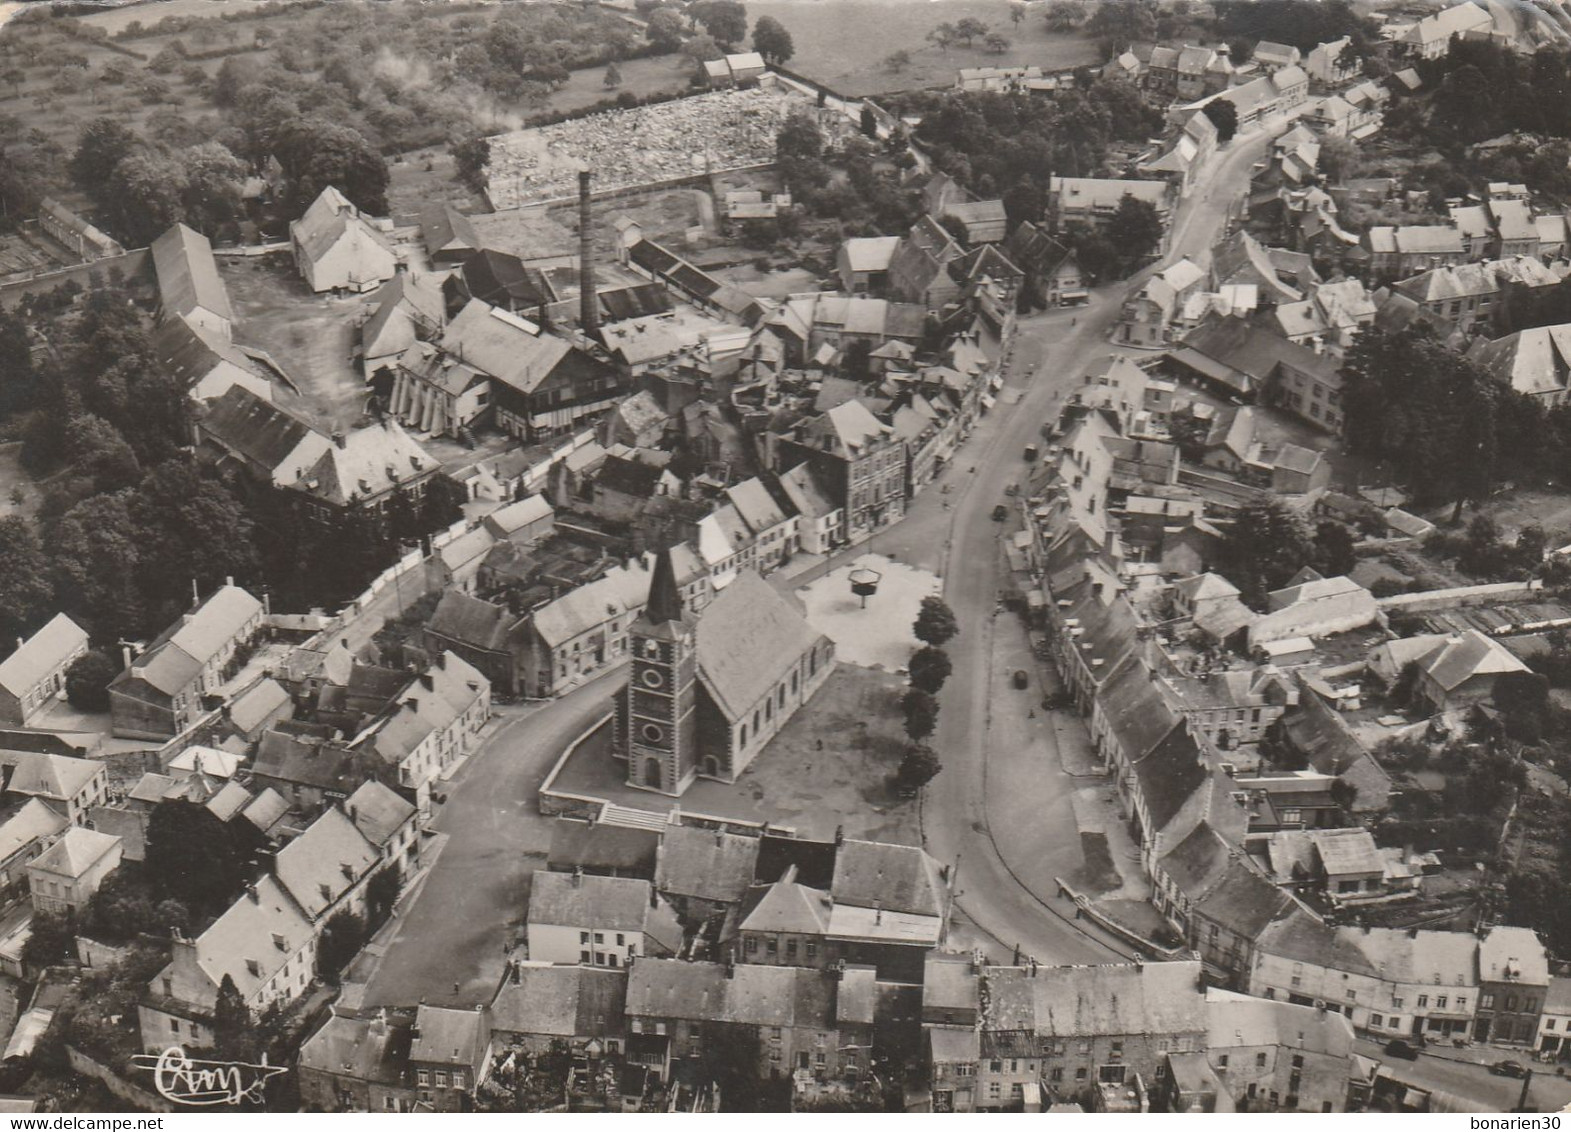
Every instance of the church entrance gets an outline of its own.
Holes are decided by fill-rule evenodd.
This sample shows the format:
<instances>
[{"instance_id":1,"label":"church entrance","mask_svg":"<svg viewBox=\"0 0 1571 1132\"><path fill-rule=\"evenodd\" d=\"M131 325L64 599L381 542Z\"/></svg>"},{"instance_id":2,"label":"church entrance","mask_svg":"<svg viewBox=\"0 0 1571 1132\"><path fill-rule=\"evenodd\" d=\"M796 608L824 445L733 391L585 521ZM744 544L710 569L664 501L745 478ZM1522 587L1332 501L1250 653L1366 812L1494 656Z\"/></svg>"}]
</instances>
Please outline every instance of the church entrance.
<instances>
[{"instance_id":1,"label":"church entrance","mask_svg":"<svg viewBox=\"0 0 1571 1132\"><path fill-rule=\"evenodd\" d=\"M655 758L648 758L644 770L644 782L646 786L658 788L662 785L662 770L660 761Z\"/></svg>"},{"instance_id":2,"label":"church entrance","mask_svg":"<svg viewBox=\"0 0 1571 1132\"><path fill-rule=\"evenodd\" d=\"M716 756L706 756L703 765L703 774L713 777L718 777L720 772L718 760Z\"/></svg>"}]
</instances>

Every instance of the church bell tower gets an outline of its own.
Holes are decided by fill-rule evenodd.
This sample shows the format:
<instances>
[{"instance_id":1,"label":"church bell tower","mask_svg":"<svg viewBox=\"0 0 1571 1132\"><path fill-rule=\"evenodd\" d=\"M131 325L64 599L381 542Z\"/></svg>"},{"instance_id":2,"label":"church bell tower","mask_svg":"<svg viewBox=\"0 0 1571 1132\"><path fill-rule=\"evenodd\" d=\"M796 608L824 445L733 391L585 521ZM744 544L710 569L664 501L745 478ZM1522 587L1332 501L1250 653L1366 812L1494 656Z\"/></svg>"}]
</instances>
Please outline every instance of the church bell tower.
<instances>
[{"instance_id":1,"label":"church bell tower","mask_svg":"<svg viewBox=\"0 0 1571 1132\"><path fill-rule=\"evenodd\" d=\"M657 557L646 608L630 629L630 678L622 707L621 753L627 762L627 785L671 795L681 794L696 773L697 672L694 623L683 602L669 550Z\"/></svg>"}]
</instances>

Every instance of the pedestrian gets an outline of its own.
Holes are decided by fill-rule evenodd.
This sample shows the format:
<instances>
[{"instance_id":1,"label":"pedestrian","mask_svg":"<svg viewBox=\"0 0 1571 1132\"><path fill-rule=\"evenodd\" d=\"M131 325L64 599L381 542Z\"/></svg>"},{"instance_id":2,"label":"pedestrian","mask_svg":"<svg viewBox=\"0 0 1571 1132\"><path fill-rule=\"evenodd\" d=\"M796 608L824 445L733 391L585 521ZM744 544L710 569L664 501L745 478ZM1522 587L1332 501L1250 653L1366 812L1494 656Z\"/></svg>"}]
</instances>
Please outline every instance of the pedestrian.
<instances>
[{"instance_id":1,"label":"pedestrian","mask_svg":"<svg viewBox=\"0 0 1571 1132\"><path fill-rule=\"evenodd\" d=\"M820 751L824 750L822 738L816 740L816 750Z\"/></svg>"},{"instance_id":2,"label":"pedestrian","mask_svg":"<svg viewBox=\"0 0 1571 1132\"><path fill-rule=\"evenodd\" d=\"M1034 708L1031 708L1028 713L1028 718L1034 719L1035 715Z\"/></svg>"}]
</instances>

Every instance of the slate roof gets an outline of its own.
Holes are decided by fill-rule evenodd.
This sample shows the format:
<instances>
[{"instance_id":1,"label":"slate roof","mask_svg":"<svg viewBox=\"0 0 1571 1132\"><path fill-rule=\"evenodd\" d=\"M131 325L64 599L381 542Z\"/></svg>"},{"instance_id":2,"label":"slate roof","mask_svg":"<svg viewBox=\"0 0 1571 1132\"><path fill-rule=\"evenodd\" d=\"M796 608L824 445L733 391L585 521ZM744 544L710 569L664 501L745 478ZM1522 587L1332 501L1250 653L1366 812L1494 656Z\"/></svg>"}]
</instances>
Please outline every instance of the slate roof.
<instances>
[{"instance_id":1,"label":"slate roof","mask_svg":"<svg viewBox=\"0 0 1571 1132\"><path fill-rule=\"evenodd\" d=\"M331 907L370 872L380 860L377 851L342 810L329 807L301 835L278 852L276 859L276 878L314 922L323 917Z\"/></svg>"},{"instance_id":2,"label":"slate roof","mask_svg":"<svg viewBox=\"0 0 1571 1132\"><path fill-rule=\"evenodd\" d=\"M1199 747L1181 720L1144 756L1134 762L1135 775L1153 825L1153 833L1161 830L1176 816L1186 800L1206 783L1209 776L1201 762Z\"/></svg>"},{"instance_id":3,"label":"slate roof","mask_svg":"<svg viewBox=\"0 0 1571 1132\"><path fill-rule=\"evenodd\" d=\"M251 1002L272 977L310 941L314 934L312 926L273 876L265 875L254 885L254 895L244 893L195 941L196 962L209 979L215 995L225 975L229 976L244 999ZM257 965L257 973L253 974L248 959Z\"/></svg>"},{"instance_id":4,"label":"slate roof","mask_svg":"<svg viewBox=\"0 0 1571 1132\"><path fill-rule=\"evenodd\" d=\"M208 402L200 421L201 428L228 448L270 472L275 472L286 459L308 444L318 454L326 451L332 442L299 417L239 384L232 386L217 398Z\"/></svg>"},{"instance_id":5,"label":"slate roof","mask_svg":"<svg viewBox=\"0 0 1571 1132\"><path fill-rule=\"evenodd\" d=\"M486 516L483 524L499 537L506 538L531 525L554 516L554 510L544 495L534 495L502 507Z\"/></svg>"},{"instance_id":6,"label":"slate roof","mask_svg":"<svg viewBox=\"0 0 1571 1132\"><path fill-rule=\"evenodd\" d=\"M427 626L428 632L447 640L489 651L507 651L510 631L519 619L505 606L486 601L455 589L447 589L443 594Z\"/></svg>"},{"instance_id":7,"label":"slate roof","mask_svg":"<svg viewBox=\"0 0 1571 1132\"><path fill-rule=\"evenodd\" d=\"M386 1020L329 1013L323 1024L301 1047L297 1064L299 1068L367 1083L398 1088L411 1088L412 1076L408 1067L408 1055L412 1040L412 1019L407 1016Z\"/></svg>"},{"instance_id":8,"label":"slate roof","mask_svg":"<svg viewBox=\"0 0 1571 1132\"><path fill-rule=\"evenodd\" d=\"M75 879L83 876L106 855L120 846L121 838L73 825L58 841L30 864L28 868Z\"/></svg>"},{"instance_id":9,"label":"slate roof","mask_svg":"<svg viewBox=\"0 0 1571 1132\"><path fill-rule=\"evenodd\" d=\"M696 649L701 679L725 715L733 721L749 711L799 663L803 655L824 639L788 599L753 572L743 572L706 606L696 625Z\"/></svg>"},{"instance_id":10,"label":"slate roof","mask_svg":"<svg viewBox=\"0 0 1571 1132\"><path fill-rule=\"evenodd\" d=\"M42 680L57 670L75 653L88 644L88 634L66 615L59 613L27 639L0 664L0 687L20 698L32 690Z\"/></svg>"},{"instance_id":11,"label":"slate roof","mask_svg":"<svg viewBox=\"0 0 1571 1132\"><path fill-rule=\"evenodd\" d=\"M568 874L537 870L533 876L527 919L530 925L576 926L593 924L597 928L615 931L659 931L661 920L675 921L669 905L661 900L658 907L651 908L652 885L639 878ZM675 939L680 940L681 934L678 928Z\"/></svg>"},{"instance_id":12,"label":"slate roof","mask_svg":"<svg viewBox=\"0 0 1571 1132\"><path fill-rule=\"evenodd\" d=\"M532 615L535 631L546 644L554 648L602 625L608 620L642 608L647 597L650 581L650 571L640 562L630 567L615 566L602 578L570 591L554 601L534 611Z\"/></svg>"},{"instance_id":13,"label":"slate roof","mask_svg":"<svg viewBox=\"0 0 1571 1132\"><path fill-rule=\"evenodd\" d=\"M569 1039L620 1037L625 1031L627 968L609 969L570 965L537 965L525 963L516 968L516 976L503 984L491 1006L493 1032Z\"/></svg>"},{"instance_id":14,"label":"slate roof","mask_svg":"<svg viewBox=\"0 0 1571 1132\"><path fill-rule=\"evenodd\" d=\"M896 236L854 238L846 240L842 246L851 272L886 272L901 238Z\"/></svg>"},{"instance_id":15,"label":"slate roof","mask_svg":"<svg viewBox=\"0 0 1571 1132\"><path fill-rule=\"evenodd\" d=\"M926 916L943 916L947 906L946 885L937 862L920 847L845 838L837 849L834 874L830 890L836 905L849 905Z\"/></svg>"},{"instance_id":16,"label":"slate roof","mask_svg":"<svg viewBox=\"0 0 1571 1132\"><path fill-rule=\"evenodd\" d=\"M289 693L275 680L266 678L233 699L229 706L230 721L242 732L249 733L258 727L279 709L290 702Z\"/></svg>"},{"instance_id":17,"label":"slate roof","mask_svg":"<svg viewBox=\"0 0 1571 1132\"><path fill-rule=\"evenodd\" d=\"M774 883L753 887L747 894L739 920L740 931L782 932L816 935L827 934L833 907L832 899L827 892L798 883L794 867Z\"/></svg>"},{"instance_id":18,"label":"slate roof","mask_svg":"<svg viewBox=\"0 0 1571 1132\"><path fill-rule=\"evenodd\" d=\"M217 270L210 243L205 236L182 224L176 224L152 242L151 251L162 304L165 310L177 315L186 315L203 308L231 322L234 316L227 291Z\"/></svg>"},{"instance_id":19,"label":"slate roof","mask_svg":"<svg viewBox=\"0 0 1571 1132\"><path fill-rule=\"evenodd\" d=\"M102 761L38 753L29 753L19 760L5 789L11 792L61 800L74 799L106 765Z\"/></svg>"},{"instance_id":20,"label":"slate roof","mask_svg":"<svg viewBox=\"0 0 1571 1132\"><path fill-rule=\"evenodd\" d=\"M986 1007L982 1024L982 1031L1025 1031L1048 1039L1071 1039L1126 1035L1166 1035L1204 1032L1207 1023L1198 960L1140 964L1042 967L1033 972L1028 968L990 967L984 969Z\"/></svg>"},{"instance_id":21,"label":"slate roof","mask_svg":"<svg viewBox=\"0 0 1571 1132\"><path fill-rule=\"evenodd\" d=\"M686 826L673 826L666 830L660 843L655 880L656 888L667 894L725 903L739 903L753 881L760 843L756 837Z\"/></svg>"},{"instance_id":22,"label":"slate roof","mask_svg":"<svg viewBox=\"0 0 1571 1132\"><path fill-rule=\"evenodd\" d=\"M488 248L477 251L465 259L461 268L461 275L469 296L495 306L507 307L532 317L535 307L555 301L557 297L548 280L540 271L527 267L518 256Z\"/></svg>"},{"instance_id":23,"label":"slate roof","mask_svg":"<svg viewBox=\"0 0 1571 1132\"><path fill-rule=\"evenodd\" d=\"M181 316L164 320L153 332L151 341L155 354L163 365L187 388L193 386L225 361L252 376L266 378L260 368L243 349L227 340L218 332Z\"/></svg>"},{"instance_id":24,"label":"slate roof","mask_svg":"<svg viewBox=\"0 0 1571 1132\"><path fill-rule=\"evenodd\" d=\"M632 1017L730 1023L785 1028L834 1029L833 980L828 972L796 967L736 964L729 974L723 964L642 958L628 971L627 1012Z\"/></svg>"},{"instance_id":25,"label":"slate roof","mask_svg":"<svg viewBox=\"0 0 1571 1132\"><path fill-rule=\"evenodd\" d=\"M366 220L359 210L336 188L330 185L325 187L300 218L290 225L291 237L307 258L313 262L319 261L344 238L352 240L358 253L375 248L390 255L395 254L386 236Z\"/></svg>"},{"instance_id":26,"label":"slate roof","mask_svg":"<svg viewBox=\"0 0 1571 1132\"><path fill-rule=\"evenodd\" d=\"M1418 662L1420 669L1446 691L1451 691L1475 676L1529 671L1527 666L1504 646L1476 630L1469 630L1459 636L1442 642Z\"/></svg>"},{"instance_id":27,"label":"slate roof","mask_svg":"<svg viewBox=\"0 0 1571 1132\"><path fill-rule=\"evenodd\" d=\"M474 1070L480 1066L490 1041L490 1028L487 1015L480 1010L440 1007L420 1004L416 1018L415 1031L419 1036L414 1038L408 1059L413 1063L458 1065Z\"/></svg>"},{"instance_id":28,"label":"slate roof","mask_svg":"<svg viewBox=\"0 0 1571 1132\"><path fill-rule=\"evenodd\" d=\"M21 850L44 838L55 836L68 828L69 823L66 818L37 798L30 798L23 806L0 826L0 862L4 862Z\"/></svg>"},{"instance_id":29,"label":"slate roof","mask_svg":"<svg viewBox=\"0 0 1571 1132\"><path fill-rule=\"evenodd\" d=\"M413 818L416 812L415 806L381 783L370 780L360 786L343 804L343 810L360 833L370 844L379 849L384 848L398 830Z\"/></svg>"},{"instance_id":30,"label":"slate roof","mask_svg":"<svg viewBox=\"0 0 1571 1132\"><path fill-rule=\"evenodd\" d=\"M428 252L432 254L451 249L474 249L480 247L480 240L469 218L446 202L432 203L421 211L420 218L421 233Z\"/></svg>"},{"instance_id":31,"label":"slate roof","mask_svg":"<svg viewBox=\"0 0 1571 1132\"><path fill-rule=\"evenodd\" d=\"M341 506L368 498L430 474L439 465L393 418L386 418L380 422L352 430L343 436L343 444L331 443L314 464L293 486L329 503Z\"/></svg>"},{"instance_id":32,"label":"slate roof","mask_svg":"<svg viewBox=\"0 0 1571 1132\"><path fill-rule=\"evenodd\" d=\"M1478 953L1478 972L1481 981L1507 981L1532 986L1546 986L1549 981L1548 959L1543 945L1532 928L1511 926L1492 927L1480 943Z\"/></svg>"},{"instance_id":33,"label":"slate roof","mask_svg":"<svg viewBox=\"0 0 1571 1132\"><path fill-rule=\"evenodd\" d=\"M662 831L565 818L560 818L552 825L552 836L547 860L550 870L569 873L578 867L593 872L613 870L620 874L649 878L655 876L657 859L662 841Z\"/></svg>"}]
</instances>

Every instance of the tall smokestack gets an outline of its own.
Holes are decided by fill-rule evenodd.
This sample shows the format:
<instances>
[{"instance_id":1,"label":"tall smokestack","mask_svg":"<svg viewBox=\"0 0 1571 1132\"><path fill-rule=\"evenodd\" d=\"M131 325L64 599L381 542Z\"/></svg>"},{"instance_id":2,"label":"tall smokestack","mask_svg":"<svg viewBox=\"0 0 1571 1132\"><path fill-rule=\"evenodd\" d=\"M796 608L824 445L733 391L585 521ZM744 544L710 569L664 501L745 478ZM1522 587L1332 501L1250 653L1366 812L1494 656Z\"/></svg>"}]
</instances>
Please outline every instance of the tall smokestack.
<instances>
[{"instance_id":1,"label":"tall smokestack","mask_svg":"<svg viewBox=\"0 0 1571 1132\"><path fill-rule=\"evenodd\" d=\"M587 336L594 336L598 329L598 310L593 257L590 193L591 171L581 169L579 173L580 249L580 319L582 332Z\"/></svg>"}]
</instances>

